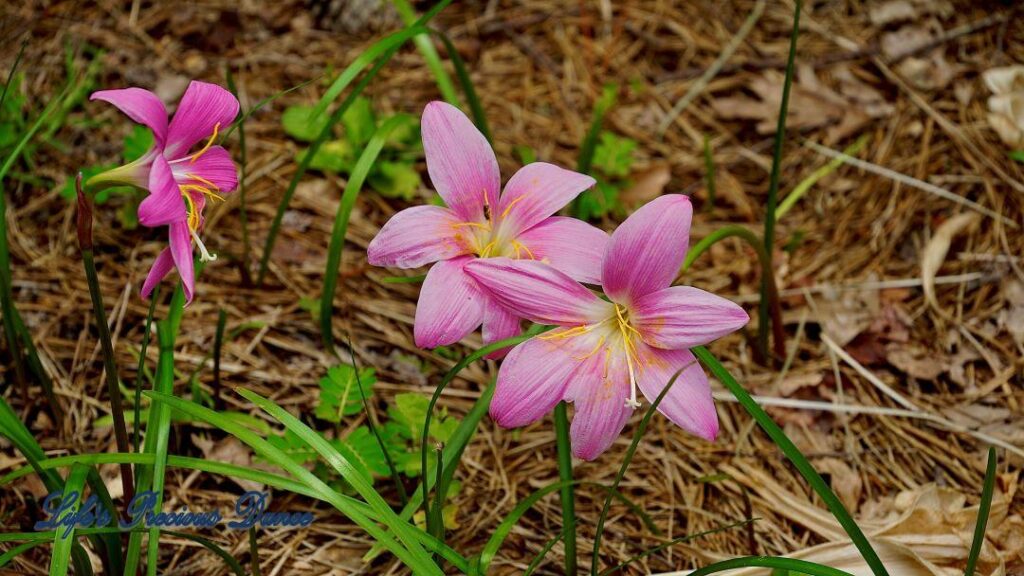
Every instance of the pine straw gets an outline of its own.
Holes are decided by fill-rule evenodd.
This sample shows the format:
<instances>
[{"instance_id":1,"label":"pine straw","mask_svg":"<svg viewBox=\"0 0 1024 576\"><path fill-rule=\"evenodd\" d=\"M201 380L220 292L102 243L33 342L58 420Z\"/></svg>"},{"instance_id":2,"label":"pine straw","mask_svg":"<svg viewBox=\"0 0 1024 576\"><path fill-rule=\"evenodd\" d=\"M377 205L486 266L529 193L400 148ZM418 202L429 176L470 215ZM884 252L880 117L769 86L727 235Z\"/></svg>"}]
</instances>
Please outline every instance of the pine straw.
<instances>
[{"instance_id":1,"label":"pine straw","mask_svg":"<svg viewBox=\"0 0 1024 576\"><path fill-rule=\"evenodd\" d=\"M937 286L942 315L926 305L919 287L877 289L877 281L919 278L922 253L935 228L962 208L890 180L845 167L820 182L778 226L780 246L800 234L794 250L775 255L793 358L785 375L751 361L752 328L711 347L750 390L758 394L865 406L900 407L822 344L821 330L853 332L838 340L866 369L924 409L1021 445L1022 350L1005 329L1024 249L1022 235L989 219L957 239L941 274L979 273L973 280ZM713 101L748 94L750 83L783 63L792 7L771 2L750 37L660 141L652 136L665 113L721 51L755 3L669 3L651 0L573 5L537 0L511 6L474 2L452 7L438 20L465 56L489 117L504 176L517 168L513 146L532 146L539 158L572 167L593 103L607 81L623 86L607 127L639 141L640 168L669 165L672 179L666 191L695 194L702 208L702 135L712 135L719 176L717 207L695 215L695 239L730 221L759 226L767 185L771 136L712 110ZM174 84L175 78L199 77L222 83L225 64L235 69L245 105L353 60L380 32L363 26L358 36L325 33L299 3L246 5L236 16L232 2L179 6L143 4L135 15L125 6L62 3L7 9L3 30L32 29L26 60L26 90L38 108L63 80L63 45L87 43L105 50L101 86ZM860 158L944 187L1021 222L1021 166L1005 159L1004 148L985 123L985 90L978 76L986 67L1024 61L1021 18L1007 18L942 42L937 50L959 71L948 87L927 91L898 80L877 48L882 31L856 2L815 6L806 14L798 61L813 68L824 85L836 90L836 65L877 90L891 110L858 129L872 138ZM67 150L45 146L37 153L35 174L57 182L50 188L7 182L16 297L69 416L53 423L36 389L27 406L10 386L7 395L51 455L113 450L111 430L92 425L108 411L86 286L73 237L73 209L57 192L77 167L115 161L128 123L107 105L91 104L75 112L57 136ZM319 295L328 237L343 179L307 176L286 217L265 290L242 286L236 262L241 246L237 194L211 212L206 243L222 257L202 274L195 303L187 310L176 356L178 370L188 375L212 347L218 308L227 310L229 329L246 321L265 323L224 346L222 387L215 390L209 365L199 378L220 409L252 411L230 388L245 385L298 413L311 413L320 376L331 362L320 349L316 323L298 300ZM671 538L756 516L752 531L733 529L660 552L636 564L636 571L684 569L713 555L778 554L804 549L826 538L788 512L816 499L778 451L734 403L719 403L722 435L713 445L693 439L657 417L622 486ZM977 501L984 468L984 443L916 419L787 409L770 410L856 511L890 512L896 494L936 481ZM351 334L360 362L376 368L380 379L373 406L379 413L399 391L429 392L453 362L414 347L410 332L418 286L380 283L389 272L366 265L365 244L401 205L366 192L353 211L337 298L336 334ZM551 422L505 432L486 419L461 462L458 527L448 536L457 550L476 551L503 515L528 493L557 479ZM163 242L159 231L123 231L114 216L115 201L97 215L96 242L100 276L112 322L122 379L132 383L145 306L136 291ZM318 504L318 520L309 530L260 532L263 574L402 573L388 558L365 567L358 559L370 543L355 526ZM284 137L278 122L284 105L315 102L323 87L314 84L256 114L248 124L250 233L258 250L294 165L295 144ZM700 259L684 281L756 307L757 268L752 251L728 241ZM371 86L377 110L416 113L438 93L419 54L404 49ZM517 574L560 527L558 499L553 495L524 517L502 550L494 571ZM241 489L229 480L171 469L166 507L228 508ZM782 179L785 192L828 160L799 144L804 137L840 149L857 136L827 137L829 127L791 126ZM661 542L622 506L615 505L605 533L603 561L607 567ZM163 538L162 574L224 574L224 566L194 544ZM221 444L220 457L248 457L202 424L177 424L170 438L174 454L199 455L204 439ZM12 530L34 513L41 486L28 479L0 498L4 529ZM441 401L455 414L464 414L495 368L479 364L466 370ZM602 459L577 465L578 478L610 483L630 437L625 434ZM579 489L581 551L588 551L603 492ZM947 31L993 15L962 1L934 21ZM240 560L249 557L244 532L210 533ZM18 574L45 573L45 551L17 561ZM1009 537L999 542L1011 574L1024 560ZM1023 461L1001 450L1000 472L1013 480ZM924 364L897 366L892 347L914 351ZM304 498L276 493L277 509L308 507ZM562 547L555 545L541 571L559 573ZM5 442L4 468L23 463ZM952 368L922 378L929 364L944 362ZM9 67L16 42L8 42L0 66ZM1010 503L1010 515L1024 513L1020 500ZM97 128L81 124L84 117L103 121ZM175 392L189 394L184 377ZM480 344L474 335L461 352Z\"/></svg>"}]
</instances>

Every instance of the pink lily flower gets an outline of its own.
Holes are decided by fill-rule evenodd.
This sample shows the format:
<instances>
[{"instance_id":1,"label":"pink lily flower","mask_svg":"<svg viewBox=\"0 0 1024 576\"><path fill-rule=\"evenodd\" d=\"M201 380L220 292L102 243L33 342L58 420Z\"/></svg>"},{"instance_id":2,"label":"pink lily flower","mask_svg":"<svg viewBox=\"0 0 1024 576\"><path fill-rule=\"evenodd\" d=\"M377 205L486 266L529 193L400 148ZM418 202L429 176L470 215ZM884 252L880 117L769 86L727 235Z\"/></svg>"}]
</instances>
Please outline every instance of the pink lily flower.
<instances>
[{"instance_id":1,"label":"pink lily flower","mask_svg":"<svg viewBox=\"0 0 1024 576\"><path fill-rule=\"evenodd\" d=\"M198 247L203 261L212 261L217 257L209 253L198 234L204 223L203 212L207 199L223 200L222 195L233 191L237 185L237 171L229 153L223 147L213 145L219 131L234 121L239 109L238 101L231 93L214 84L192 81L186 91L171 122L161 100L150 91L135 87L94 92L89 99L110 102L133 120L150 128L154 136L154 145L145 155L133 162L95 176L89 182L90 187L125 184L148 190L149 194L140 204L138 214L140 223L148 227L169 226L169 245L156 259L142 287L141 296L147 298L160 280L176 267L182 282L187 302L191 302L194 292L193 243ZM196 153L188 153L194 146L206 141Z\"/></svg>"},{"instance_id":2,"label":"pink lily flower","mask_svg":"<svg viewBox=\"0 0 1024 576\"><path fill-rule=\"evenodd\" d=\"M516 314L534 322L559 327L514 347L502 364L489 414L504 428L520 427L539 420L561 400L575 403L570 439L574 455L585 460L594 459L611 445L639 404L637 388L652 402L678 370L683 371L658 408L671 421L701 438L713 440L718 434L718 420L708 380L689 348L709 342L742 327L750 319L742 308L728 300L690 286L671 286L686 255L692 210L688 197L670 194L655 199L635 212L613 232L602 262L602 284L608 300L601 298L562 272L537 262L498 259L474 261L466 265L466 272L497 301Z\"/></svg>"},{"instance_id":3,"label":"pink lily flower","mask_svg":"<svg viewBox=\"0 0 1024 576\"><path fill-rule=\"evenodd\" d=\"M415 268L433 263L421 288L414 321L414 340L418 347L429 348L455 343L482 325L485 344L518 335L520 328L519 317L490 299L463 270L473 260L500 257L545 262L581 282L596 284L600 281L600 261L609 237L605 232L577 219L551 216L596 182L591 177L541 162L526 165L513 175L499 196L500 176L497 160L487 140L464 114L456 108L443 102L430 102L422 114L422 136L429 175L437 191L448 207L425 205L403 210L390 219L367 247L369 264L402 268ZM504 350L491 356L500 357Z\"/></svg>"}]
</instances>

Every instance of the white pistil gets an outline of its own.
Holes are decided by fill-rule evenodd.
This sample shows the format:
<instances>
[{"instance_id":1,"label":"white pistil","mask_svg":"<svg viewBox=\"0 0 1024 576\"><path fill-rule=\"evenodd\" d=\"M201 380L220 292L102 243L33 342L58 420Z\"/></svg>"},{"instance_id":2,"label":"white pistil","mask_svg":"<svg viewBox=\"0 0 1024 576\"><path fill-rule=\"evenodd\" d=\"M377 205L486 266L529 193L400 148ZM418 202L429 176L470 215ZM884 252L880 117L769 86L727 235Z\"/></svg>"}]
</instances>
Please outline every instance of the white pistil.
<instances>
[{"instance_id":1,"label":"white pistil","mask_svg":"<svg viewBox=\"0 0 1024 576\"><path fill-rule=\"evenodd\" d=\"M211 262L217 260L217 255L210 253L198 235L196 231L190 228L190 232L200 251L200 261L205 262Z\"/></svg>"},{"instance_id":2,"label":"white pistil","mask_svg":"<svg viewBox=\"0 0 1024 576\"><path fill-rule=\"evenodd\" d=\"M637 400L636 388L637 388L636 380L633 366L628 351L627 354L627 365L630 381L631 390L630 397L625 400L625 406L630 408L637 409L641 407L641 405Z\"/></svg>"}]
</instances>

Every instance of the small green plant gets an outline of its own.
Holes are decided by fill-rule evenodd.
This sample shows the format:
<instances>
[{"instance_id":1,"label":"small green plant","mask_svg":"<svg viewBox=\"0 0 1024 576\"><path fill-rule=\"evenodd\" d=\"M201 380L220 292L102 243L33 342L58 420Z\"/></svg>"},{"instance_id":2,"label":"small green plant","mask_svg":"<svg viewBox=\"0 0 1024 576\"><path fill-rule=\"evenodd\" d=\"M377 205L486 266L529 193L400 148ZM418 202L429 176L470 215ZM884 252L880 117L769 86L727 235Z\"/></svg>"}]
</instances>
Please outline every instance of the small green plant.
<instances>
[{"instance_id":1,"label":"small green plant","mask_svg":"<svg viewBox=\"0 0 1024 576\"><path fill-rule=\"evenodd\" d=\"M608 216L624 217L625 213L620 198L620 193L631 185L630 176L634 161L634 153L637 147L636 141L605 130L600 133L599 141L595 149L590 173L597 181L595 187L581 195L578 204L578 217L587 220Z\"/></svg>"},{"instance_id":2,"label":"small green plant","mask_svg":"<svg viewBox=\"0 0 1024 576\"><path fill-rule=\"evenodd\" d=\"M369 185L384 197L411 199L421 184L421 179L415 165L422 155L418 121L413 117L402 114L397 116L405 119L400 126L392 130L378 159L367 177ZM341 117L342 134L323 143L310 160L309 167L322 172L350 175L355 167L360 152L368 143L378 127L389 121L391 117L377 118L369 99L359 96ZM282 125L287 134L298 141L313 142L329 122L325 114L318 115L315 106L292 106L285 110L282 117ZM306 152L300 152L299 162Z\"/></svg>"}]
</instances>

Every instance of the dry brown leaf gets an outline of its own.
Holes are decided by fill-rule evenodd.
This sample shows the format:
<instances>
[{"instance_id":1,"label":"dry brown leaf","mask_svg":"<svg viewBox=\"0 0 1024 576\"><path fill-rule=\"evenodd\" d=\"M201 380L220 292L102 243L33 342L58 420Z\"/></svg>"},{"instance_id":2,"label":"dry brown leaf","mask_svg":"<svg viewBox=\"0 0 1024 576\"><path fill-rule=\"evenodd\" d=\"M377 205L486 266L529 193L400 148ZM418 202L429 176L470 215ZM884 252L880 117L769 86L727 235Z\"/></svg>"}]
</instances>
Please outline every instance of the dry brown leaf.
<instances>
[{"instance_id":1,"label":"dry brown leaf","mask_svg":"<svg viewBox=\"0 0 1024 576\"><path fill-rule=\"evenodd\" d=\"M844 346L870 327L878 316L880 310L879 295L877 291L867 290L863 291L839 291L824 293L817 306L819 316L817 321L831 338L838 344Z\"/></svg>"},{"instance_id":2,"label":"dry brown leaf","mask_svg":"<svg viewBox=\"0 0 1024 576\"><path fill-rule=\"evenodd\" d=\"M855 471L844 461L838 458L824 458L816 462L819 471L831 475L830 484L833 490L851 513L856 513L863 490L863 482L859 474Z\"/></svg>"},{"instance_id":3,"label":"dry brown leaf","mask_svg":"<svg viewBox=\"0 0 1024 576\"><path fill-rule=\"evenodd\" d=\"M927 15L935 15L945 18L953 13L953 7L951 3L939 0L892 0L873 6L869 9L869 17L872 23L878 26L883 26L894 23L915 20Z\"/></svg>"},{"instance_id":4,"label":"dry brown leaf","mask_svg":"<svg viewBox=\"0 0 1024 576\"><path fill-rule=\"evenodd\" d=\"M629 208L635 208L661 195L671 179L671 172L668 165L658 165L633 176L633 185L620 194L620 200Z\"/></svg>"},{"instance_id":5,"label":"dry brown leaf","mask_svg":"<svg viewBox=\"0 0 1024 576\"><path fill-rule=\"evenodd\" d=\"M736 177L722 167L716 168L715 179L717 197L735 208L738 213L742 216L743 220L750 221L755 220L755 210L753 202L747 194L743 185ZM706 189L704 192L706 198Z\"/></svg>"},{"instance_id":6,"label":"dry brown leaf","mask_svg":"<svg viewBox=\"0 0 1024 576\"><path fill-rule=\"evenodd\" d=\"M935 292L935 279L940 268L945 260L954 237L977 223L980 217L977 213L969 212L957 215L943 223L937 230L924 249L922 255L921 273L926 300L933 309L944 316L948 317L947 313L940 308Z\"/></svg>"},{"instance_id":7,"label":"dry brown leaf","mask_svg":"<svg viewBox=\"0 0 1024 576\"><path fill-rule=\"evenodd\" d=\"M234 437L230 436L216 442L200 435L192 434L191 439L195 446L199 448L205 459L227 463L248 468L252 467L252 454L251 450ZM245 490L256 491L263 489L263 485L257 482L230 477L233 481Z\"/></svg>"},{"instance_id":8,"label":"dry brown leaf","mask_svg":"<svg viewBox=\"0 0 1024 576\"><path fill-rule=\"evenodd\" d=\"M906 374L914 378L931 382L950 369L950 360L943 354L926 348L922 346L909 344L890 344L886 349L886 359L890 364Z\"/></svg>"},{"instance_id":9,"label":"dry brown leaf","mask_svg":"<svg viewBox=\"0 0 1024 576\"><path fill-rule=\"evenodd\" d=\"M1024 66L1020 65L988 69L983 74L983 78L986 85L993 94L988 101L989 113L987 117L990 125L997 133L1004 143L1011 147L1016 148L1024 147Z\"/></svg>"}]
</instances>

